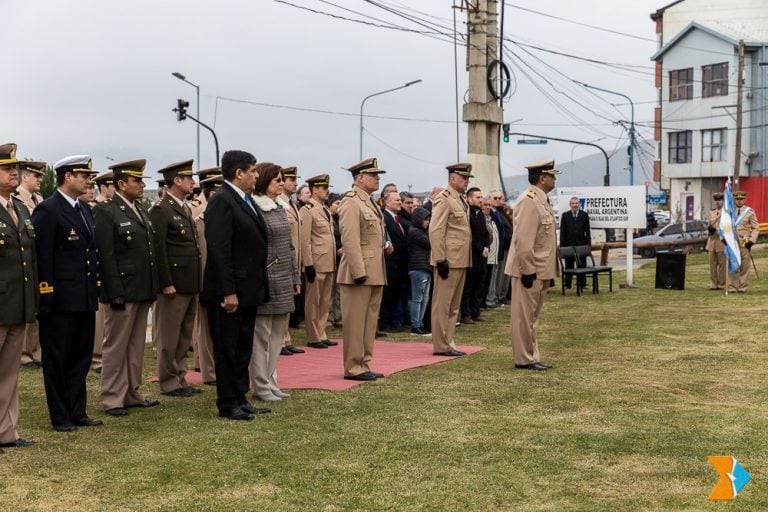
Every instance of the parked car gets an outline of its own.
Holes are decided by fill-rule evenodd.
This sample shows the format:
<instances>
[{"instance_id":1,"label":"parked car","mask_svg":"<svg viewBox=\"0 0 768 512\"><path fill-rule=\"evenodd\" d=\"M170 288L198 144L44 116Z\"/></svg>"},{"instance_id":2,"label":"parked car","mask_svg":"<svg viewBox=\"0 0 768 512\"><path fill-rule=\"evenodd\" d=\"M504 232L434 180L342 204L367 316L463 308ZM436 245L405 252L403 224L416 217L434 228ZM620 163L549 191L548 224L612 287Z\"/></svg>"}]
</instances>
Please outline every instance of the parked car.
<instances>
[{"instance_id":1,"label":"parked car","mask_svg":"<svg viewBox=\"0 0 768 512\"><path fill-rule=\"evenodd\" d=\"M669 224L662 228L654 234L635 238L634 243L665 241L685 240L705 237L708 235L706 222L702 220L695 220L682 223ZM670 250L670 246L663 246L645 247L640 248L636 246L633 247L633 253L638 254L645 258L653 258L658 251ZM701 247L703 250L704 242Z\"/></svg>"}]
</instances>

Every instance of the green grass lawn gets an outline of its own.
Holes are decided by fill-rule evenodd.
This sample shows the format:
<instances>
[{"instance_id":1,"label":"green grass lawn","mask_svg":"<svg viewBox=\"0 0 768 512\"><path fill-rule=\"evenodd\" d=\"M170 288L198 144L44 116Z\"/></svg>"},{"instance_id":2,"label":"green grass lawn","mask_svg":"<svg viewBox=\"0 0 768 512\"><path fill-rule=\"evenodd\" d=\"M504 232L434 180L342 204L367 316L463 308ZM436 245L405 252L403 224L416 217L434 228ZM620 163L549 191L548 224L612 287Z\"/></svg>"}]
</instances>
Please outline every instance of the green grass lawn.
<instances>
[{"instance_id":1,"label":"green grass lawn","mask_svg":"<svg viewBox=\"0 0 768 512\"><path fill-rule=\"evenodd\" d=\"M21 370L21 434L37 441L30 449L7 449L0 457L0 510L213 511L282 510L461 510L601 511L694 510L768 511L768 434L766 324L768 251L754 251L763 279L753 279L749 294L728 295L709 291L706 254L688 255L685 291L654 290L654 263L635 271L636 288L607 290L607 278L602 277L600 295L560 295L559 282L545 303L540 331L541 357L555 367L547 372L515 371L509 344L509 307L486 312L488 322L458 328L456 343L484 345L488 349L476 355L401 373L342 392L300 391L251 423L218 419L214 408L215 390L206 385L204 394L188 399L161 398L160 408L134 410L125 418L105 417L98 407L98 376L89 376L89 411L107 425L64 434L50 430L40 371ZM717 478L707 461L708 455L734 455L754 478L732 503L711 502L706 499ZM154 363L148 350L144 374L151 375ZM157 398L157 385L146 384L142 391ZM615 284L625 281L624 273L616 274ZM303 333L295 332L296 343L304 341Z\"/></svg>"}]
</instances>

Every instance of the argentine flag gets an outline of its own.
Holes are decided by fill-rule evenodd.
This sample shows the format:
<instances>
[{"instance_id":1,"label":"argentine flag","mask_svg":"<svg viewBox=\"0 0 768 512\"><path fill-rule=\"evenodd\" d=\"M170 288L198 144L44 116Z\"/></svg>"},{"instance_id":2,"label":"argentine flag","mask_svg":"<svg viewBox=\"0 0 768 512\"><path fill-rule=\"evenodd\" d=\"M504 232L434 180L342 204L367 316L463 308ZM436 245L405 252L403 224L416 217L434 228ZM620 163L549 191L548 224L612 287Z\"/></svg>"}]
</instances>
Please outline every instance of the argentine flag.
<instances>
[{"instance_id":1,"label":"argentine flag","mask_svg":"<svg viewBox=\"0 0 768 512\"><path fill-rule=\"evenodd\" d=\"M727 256L728 266L728 272L733 273L737 271L741 264L741 255L739 245L735 235L733 218L735 210L733 197L731 189L731 183L729 178L726 184L724 191L724 203L719 224L718 233L725 245L725 251Z\"/></svg>"}]
</instances>

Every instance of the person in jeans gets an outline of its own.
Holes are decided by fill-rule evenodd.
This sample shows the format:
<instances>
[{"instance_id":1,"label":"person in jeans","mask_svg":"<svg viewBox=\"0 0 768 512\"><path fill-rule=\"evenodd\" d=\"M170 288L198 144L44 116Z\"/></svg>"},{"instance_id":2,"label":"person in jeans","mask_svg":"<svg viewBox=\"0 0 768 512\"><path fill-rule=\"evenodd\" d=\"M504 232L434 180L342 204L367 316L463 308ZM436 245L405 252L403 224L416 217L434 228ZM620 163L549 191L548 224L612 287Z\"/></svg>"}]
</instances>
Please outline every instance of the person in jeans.
<instances>
[{"instance_id":1,"label":"person in jeans","mask_svg":"<svg viewBox=\"0 0 768 512\"><path fill-rule=\"evenodd\" d=\"M423 320L429 299L432 279L432 269L430 265L430 242L428 232L431 213L427 209L418 207L411 214L412 227L407 233L408 273L411 282L412 296L410 306L410 313L412 326L411 334L427 336L431 333L424 327Z\"/></svg>"}]
</instances>

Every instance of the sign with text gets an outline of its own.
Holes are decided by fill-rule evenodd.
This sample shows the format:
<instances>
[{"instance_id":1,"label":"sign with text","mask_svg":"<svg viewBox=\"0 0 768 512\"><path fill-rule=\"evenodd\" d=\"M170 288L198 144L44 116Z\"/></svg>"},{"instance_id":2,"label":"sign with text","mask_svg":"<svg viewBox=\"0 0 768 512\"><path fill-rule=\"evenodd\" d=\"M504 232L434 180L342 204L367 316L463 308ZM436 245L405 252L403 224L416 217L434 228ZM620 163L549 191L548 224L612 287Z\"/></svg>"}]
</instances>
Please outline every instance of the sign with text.
<instances>
[{"instance_id":1,"label":"sign with text","mask_svg":"<svg viewBox=\"0 0 768 512\"><path fill-rule=\"evenodd\" d=\"M588 187L568 187L558 188L558 208L560 216L569 209L569 199L576 196L579 200L580 208L589 214L591 228L620 228L629 229L646 227L646 188L641 185L636 186Z\"/></svg>"}]
</instances>

